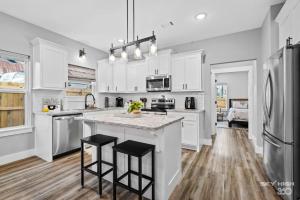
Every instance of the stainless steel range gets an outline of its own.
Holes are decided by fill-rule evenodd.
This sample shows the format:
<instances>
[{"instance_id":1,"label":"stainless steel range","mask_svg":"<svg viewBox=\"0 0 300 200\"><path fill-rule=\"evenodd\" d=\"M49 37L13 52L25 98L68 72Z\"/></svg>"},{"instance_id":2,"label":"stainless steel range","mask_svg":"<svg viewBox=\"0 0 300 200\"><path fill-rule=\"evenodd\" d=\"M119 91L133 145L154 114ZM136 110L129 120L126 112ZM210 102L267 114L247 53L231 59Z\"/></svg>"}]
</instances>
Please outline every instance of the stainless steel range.
<instances>
[{"instance_id":1,"label":"stainless steel range","mask_svg":"<svg viewBox=\"0 0 300 200\"><path fill-rule=\"evenodd\" d=\"M166 113L168 109L174 109L175 107L175 99L173 98L166 98L163 94L162 97L158 98L152 98L151 101L151 109L142 109L142 111L157 112L164 112Z\"/></svg>"}]
</instances>

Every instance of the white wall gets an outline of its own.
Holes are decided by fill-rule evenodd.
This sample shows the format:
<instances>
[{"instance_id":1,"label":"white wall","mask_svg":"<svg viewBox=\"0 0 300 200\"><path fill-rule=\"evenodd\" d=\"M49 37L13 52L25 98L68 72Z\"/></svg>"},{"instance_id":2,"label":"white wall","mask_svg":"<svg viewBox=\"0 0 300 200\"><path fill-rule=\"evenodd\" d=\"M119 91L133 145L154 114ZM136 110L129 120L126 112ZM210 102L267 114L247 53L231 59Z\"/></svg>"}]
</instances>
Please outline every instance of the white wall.
<instances>
[{"instance_id":1,"label":"white wall","mask_svg":"<svg viewBox=\"0 0 300 200\"><path fill-rule=\"evenodd\" d=\"M227 84L227 93L228 101L230 100L228 99L241 98L248 98L248 72L235 72L231 73L226 73L216 74L216 77L217 83L223 83Z\"/></svg>"},{"instance_id":2,"label":"white wall","mask_svg":"<svg viewBox=\"0 0 300 200\"><path fill-rule=\"evenodd\" d=\"M97 60L102 59L108 55L104 52L88 46L84 44L67 38L63 36L34 25L12 17L0 12L0 22L1 26L0 37L0 48L4 50L20 53L28 55L32 57L32 47L30 41L36 37L39 37L65 46L68 51L68 63L81 66L93 68L97 67ZM10 154L28 150L34 148L34 133L27 133L25 134L12 136L0 137L0 156L2 156ZM49 96L50 97L63 97L63 93L59 92L47 93L49 92L36 92L33 96L33 101L39 102L41 97ZM82 60L78 58L79 49L86 48L87 55L86 59ZM38 109L40 107L33 105L34 108Z\"/></svg>"}]
</instances>

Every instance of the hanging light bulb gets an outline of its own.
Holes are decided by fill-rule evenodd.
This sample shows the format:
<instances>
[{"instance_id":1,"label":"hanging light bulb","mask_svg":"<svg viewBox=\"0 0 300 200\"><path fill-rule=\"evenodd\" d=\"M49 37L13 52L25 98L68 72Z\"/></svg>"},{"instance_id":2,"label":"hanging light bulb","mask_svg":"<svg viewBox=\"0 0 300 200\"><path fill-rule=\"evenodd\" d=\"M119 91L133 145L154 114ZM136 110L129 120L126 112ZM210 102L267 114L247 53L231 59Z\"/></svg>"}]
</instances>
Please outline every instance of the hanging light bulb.
<instances>
[{"instance_id":1,"label":"hanging light bulb","mask_svg":"<svg viewBox=\"0 0 300 200\"><path fill-rule=\"evenodd\" d=\"M149 55L152 56L157 56L157 47L155 35L153 30L152 35L153 33L153 38L151 40L149 51Z\"/></svg>"},{"instance_id":2,"label":"hanging light bulb","mask_svg":"<svg viewBox=\"0 0 300 200\"><path fill-rule=\"evenodd\" d=\"M134 58L137 59L142 59L142 53L140 48L140 44L138 43L136 43L136 47L134 53Z\"/></svg>"},{"instance_id":3,"label":"hanging light bulb","mask_svg":"<svg viewBox=\"0 0 300 200\"><path fill-rule=\"evenodd\" d=\"M109 57L109 61L114 62L116 58L115 59L114 53L115 52L111 51Z\"/></svg>"},{"instance_id":4,"label":"hanging light bulb","mask_svg":"<svg viewBox=\"0 0 300 200\"><path fill-rule=\"evenodd\" d=\"M122 50L121 55L122 59L127 61L128 57L128 55L126 51L126 47L124 47L126 46L122 47Z\"/></svg>"},{"instance_id":5,"label":"hanging light bulb","mask_svg":"<svg viewBox=\"0 0 300 200\"><path fill-rule=\"evenodd\" d=\"M150 48L149 51L149 55L152 56L157 56L157 49L156 40L151 40Z\"/></svg>"},{"instance_id":6,"label":"hanging light bulb","mask_svg":"<svg viewBox=\"0 0 300 200\"><path fill-rule=\"evenodd\" d=\"M115 58L114 54L114 50L111 48L113 48L113 44L111 44L110 55L109 56L109 60L110 62L114 62L116 58Z\"/></svg>"}]
</instances>

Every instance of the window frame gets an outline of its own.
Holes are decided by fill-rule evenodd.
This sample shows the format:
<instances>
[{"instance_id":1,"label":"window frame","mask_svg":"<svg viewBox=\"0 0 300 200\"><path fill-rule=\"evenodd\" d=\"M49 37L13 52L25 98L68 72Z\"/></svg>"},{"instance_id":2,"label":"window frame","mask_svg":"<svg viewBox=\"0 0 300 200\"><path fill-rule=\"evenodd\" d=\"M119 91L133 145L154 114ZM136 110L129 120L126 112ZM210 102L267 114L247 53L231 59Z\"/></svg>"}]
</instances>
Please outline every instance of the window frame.
<instances>
[{"instance_id":1,"label":"window frame","mask_svg":"<svg viewBox=\"0 0 300 200\"><path fill-rule=\"evenodd\" d=\"M24 94L24 114L25 116L24 125L18 126L14 126L10 127L0 128L0 137L19 134L32 132L32 103L31 80L31 65L30 56L28 55L20 54L3 50L0 50L0 55L2 56L11 58L20 61L24 62L24 72L25 76L24 83L24 88L16 89L6 89L0 88L0 93L20 93Z\"/></svg>"}]
</instances>

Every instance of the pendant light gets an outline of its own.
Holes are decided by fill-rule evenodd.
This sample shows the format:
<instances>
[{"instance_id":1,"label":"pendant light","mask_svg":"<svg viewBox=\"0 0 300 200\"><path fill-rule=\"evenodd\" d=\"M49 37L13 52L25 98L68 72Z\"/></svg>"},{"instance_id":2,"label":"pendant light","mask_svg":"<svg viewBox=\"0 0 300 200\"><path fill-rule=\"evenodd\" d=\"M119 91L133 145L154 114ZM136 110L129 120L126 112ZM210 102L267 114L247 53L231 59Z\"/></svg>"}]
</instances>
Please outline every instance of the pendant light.
<instances>
[{"instance_id":1,"label":"pendant light","mask_svg":"<svg viewBox=\"0 0 300 200\"><path fill-rule=\"evenodd\" d=\"M142 53L140 47L140 43L137 42L136 45L134 52L134 58L137 59L142 59ZM138 38L137 36L137 40L138 42Z\"/></svg>"},{"instance_id":2,"label":"pendant light","mask_svg":"<svg viewBox=\"0 0 300 200\"><path fill-rule=\"evenodd\" d=\"M151 41L149 49L149 55L152 56L157 56L157 46L155 36L152 40L151 38ZM153 32L153 37L154 35L154 30Z\"/></svg>"},{"instance_id":3,"label":"pendant light","mask_svg":"<svg viewBox=\"0 0 300 200\"><path fill-rule=\"evenodd\" d=\"M110 62L114 62L116 58L115 57L114 55L113 44L111 44L111 47L109 56L109 60Z\"/></svg>"},{"instance_id":4,"label":"pendant light","mask_svg":"<svg viewBox=\"0 0 300 200\"><path fill-rule=\"evenodd\" d=\"M128 55L126 49L126 47L122 47L121 58L126 61L128 60Z\"/></svg>"},{"instance_id":5,"label":"pendant light","mask_svg":"<svg viewBox=\"0 0 300 200\"><path fill-rule=\"evenodd\" d=\"M127 50L126 52L127 47L134 46L135 44L133 59L140 60L144 58L141 49L140 44L142 43L149 42L150 40L149 51L149 55L153 56L157 54L157 50L156 37L153 30L152 35L153 36L151 36L140 39L137 37L136 41L135 38L135 0L132 0L133 4L133 9L132 7L133 12L132 19L133 20L132 24L133 32L132 30L133 35L133 39L130 43L128 40L129 17L128 14L128 0L127 1L127 39L126 44L124 41L124 44L119 46L113 47L113 45L111 46L110 51L109 58L110 62L114 62L116 58L114 54L117 50L121 49L122 50L121 54L121 58L128 61L128 55Z\"/></svg>"}]
</instances>

